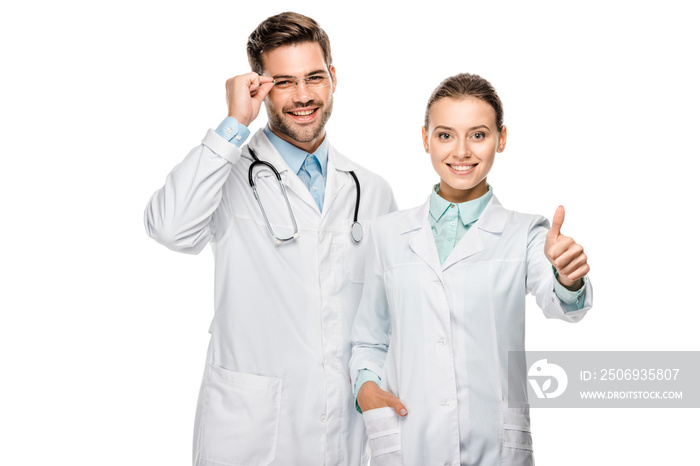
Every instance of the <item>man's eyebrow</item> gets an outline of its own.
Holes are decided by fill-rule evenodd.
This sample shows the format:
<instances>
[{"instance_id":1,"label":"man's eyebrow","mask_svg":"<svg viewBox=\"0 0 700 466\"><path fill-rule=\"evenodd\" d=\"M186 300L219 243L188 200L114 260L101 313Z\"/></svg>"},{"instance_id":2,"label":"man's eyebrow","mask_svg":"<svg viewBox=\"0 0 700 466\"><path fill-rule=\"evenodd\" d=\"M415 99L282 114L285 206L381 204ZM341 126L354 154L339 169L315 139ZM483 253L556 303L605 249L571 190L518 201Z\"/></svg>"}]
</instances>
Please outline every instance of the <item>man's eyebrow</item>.
<instances>
[{"instance_id":1,"label":"man's eyebrow","mask_svg":"<svg viewBox=\"0 0 700 466\"><path fill-rule=\"evenodd\" d=\"M320 74L325 74L327 70L321 69L313 71L312 71L306 74L305 77L307 77ZM271 77L273 77L273 79L299 79L295 76L287 75L276 75Z\"/></svg>"},{"instance_id":2,"label":"man's eyebrow","mask_svg":"<svg viewBox=\"0 0 700 466\"><path fill-rule=\"evenodd\" d=\"M307 77L309 76L321 74L324 74L328 71L324 69L320 69L318 70L317 70L307 73Z\"/></svg>"}]
</instances>

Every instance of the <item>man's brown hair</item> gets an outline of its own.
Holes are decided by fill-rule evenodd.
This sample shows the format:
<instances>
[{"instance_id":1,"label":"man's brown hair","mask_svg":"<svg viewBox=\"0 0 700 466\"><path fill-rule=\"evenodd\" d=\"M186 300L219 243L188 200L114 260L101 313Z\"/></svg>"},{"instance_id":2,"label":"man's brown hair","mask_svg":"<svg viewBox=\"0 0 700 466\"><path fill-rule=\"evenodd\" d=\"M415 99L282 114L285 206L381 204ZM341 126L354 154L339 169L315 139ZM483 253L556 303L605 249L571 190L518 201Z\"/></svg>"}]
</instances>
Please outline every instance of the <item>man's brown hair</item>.
<instances>
[{"instance_id":1,"label":"man's brown hair","mask_svg":"<svg viewBox=\"0 0 700 466\"><path fill-rule=\"evenodd\" d=\"M292 12L284 12L266 19L252 32L248 39L247 48L248 60L253 71L261 75L265 72L262 60L262 54L281 46L292 45L307 42L316 42L321 46L326 64L329 69L332 64L330 42L328 36L315 20L301 14Z\"/></svg>"}]
</instances>

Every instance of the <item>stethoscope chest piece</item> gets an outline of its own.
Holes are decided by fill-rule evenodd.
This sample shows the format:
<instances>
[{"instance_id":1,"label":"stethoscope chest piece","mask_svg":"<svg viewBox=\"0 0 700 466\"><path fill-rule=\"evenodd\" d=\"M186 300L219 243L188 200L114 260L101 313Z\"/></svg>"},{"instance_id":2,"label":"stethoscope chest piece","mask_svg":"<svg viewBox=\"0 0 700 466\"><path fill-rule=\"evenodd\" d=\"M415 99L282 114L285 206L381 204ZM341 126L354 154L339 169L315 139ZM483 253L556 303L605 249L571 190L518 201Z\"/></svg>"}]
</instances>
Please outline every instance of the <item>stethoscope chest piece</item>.
<instances>
[{"instance_id":1,"label":"stethoscope chest piece","mask_svg":"<svg viewBox=\"0 0 700 466\"><path fill-rule=\"evenodd\" d=\"M363 236L363 230L362 226L359 222L355 221L352 225L351 230L351 236L354 242L358 243L362 240Z\"/></svg>"}]
</instances>

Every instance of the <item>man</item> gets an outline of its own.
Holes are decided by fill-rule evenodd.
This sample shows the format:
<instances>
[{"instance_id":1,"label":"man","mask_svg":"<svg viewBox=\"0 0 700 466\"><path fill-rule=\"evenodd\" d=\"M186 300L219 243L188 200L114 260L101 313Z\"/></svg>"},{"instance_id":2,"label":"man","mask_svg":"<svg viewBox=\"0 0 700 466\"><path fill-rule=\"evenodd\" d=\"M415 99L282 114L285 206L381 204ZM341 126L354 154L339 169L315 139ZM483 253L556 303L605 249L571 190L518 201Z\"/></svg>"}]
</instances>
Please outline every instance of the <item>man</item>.
<instances>
[{"instance_id":1,"label":"man","mask_svg":"<svg viewBox=\"0 0 700 466\"><path fill-rule=\"evenodd\" d=\"M154 194L144 213L147 234L173 250L197 254L211 241L215 258L215 314L210 328L211 340L196 414L193 459L196 466L263 464L288 465L356 465L364 462L362 417L356 414L348 369L350 350L349 335L361 293L364 265L373 218L396 209L392 192L387 182L339 154L328 142L324 127L331 114L337 73L332 64L328 37L313 19L294 13L285 13L266 19L249 37L247 51L253 72L232 78L226 84L229 114L216 131L209 130L202 142L169 174L164 187ZM264 101L269 123L242 146L248 135L247 126L256 118ZM248 173L255 155L260 161ZM280 182L271 168L268 163L279 172Z\"/></svg>"}]
</instances>

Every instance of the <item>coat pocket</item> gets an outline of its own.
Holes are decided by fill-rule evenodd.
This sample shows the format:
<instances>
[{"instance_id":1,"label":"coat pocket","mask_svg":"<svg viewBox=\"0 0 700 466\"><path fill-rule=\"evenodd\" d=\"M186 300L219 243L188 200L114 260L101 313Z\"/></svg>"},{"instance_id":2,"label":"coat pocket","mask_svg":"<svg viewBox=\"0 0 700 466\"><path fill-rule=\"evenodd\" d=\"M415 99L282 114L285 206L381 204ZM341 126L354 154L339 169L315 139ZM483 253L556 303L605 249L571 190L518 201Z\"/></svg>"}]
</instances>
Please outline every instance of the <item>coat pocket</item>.
<instances>
[{"instance_id":1,"label":"coat pocket","mask_svg":"<svg viewBox=\"0 0 700 466\"><path fill-rule=\"evenodd\" d=\"M502 466L534 466L533 447L530 429L529 406L527 403L519 403L513 406L513 402L502 402L503 427L501 463Z\"/></svg>"},{"instance_id":2,"label":"coat pocket","mask_svg":"<svg viewBox=\"0 0 700 466\"><path fill-rule=\"evenodd\" d=\"M371 466L396 466L403 465L402 451L398 416L392 407L383 407L363 412L363 418L371 451Z\"/></svg>"},{"instance_id":3,"label":"coat pocket","mask_svg":"<svg viewBox=\"0 0 700 466\"><path fill-rule=\"evenodd\" d=\"M197 466L262 466L270 464L275 458L279 423L282 379L241 373L208 364L204 381L201 420L197 449Z\"/></svg>"}]
</instances>

